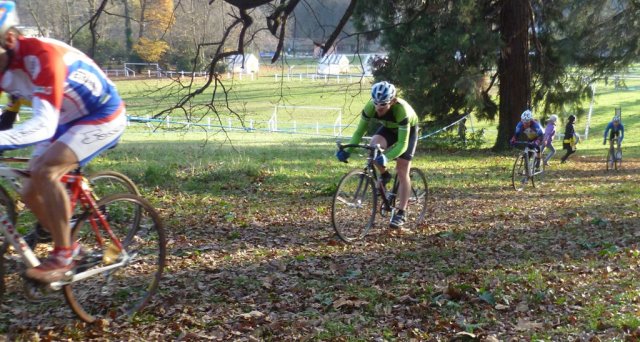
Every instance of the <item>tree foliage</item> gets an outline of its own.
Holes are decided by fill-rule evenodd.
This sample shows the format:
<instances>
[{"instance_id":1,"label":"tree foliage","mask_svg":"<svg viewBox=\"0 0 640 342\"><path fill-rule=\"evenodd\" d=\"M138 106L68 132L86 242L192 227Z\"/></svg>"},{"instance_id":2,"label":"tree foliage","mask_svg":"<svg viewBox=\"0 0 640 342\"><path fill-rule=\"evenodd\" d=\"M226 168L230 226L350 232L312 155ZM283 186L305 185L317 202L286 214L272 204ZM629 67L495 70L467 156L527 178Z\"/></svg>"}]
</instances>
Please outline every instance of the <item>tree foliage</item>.
<instances>
[{"instance_id":1,"label":"tree foliage","mask_svg":"<svg viewBox=\"0 0 640 342\"><path fill-rule=\"evenodd\" d=\"M441 0L419 2L407 0L395 1L373 0L358 5L355 16L359 29L369 37L381 37L383 45L388 48L390 65L377 76L396 82L404 91L404 96L415 104L422 113L443 119L456 115L462 111L475 113L482 118L494 118L499 108L499 140L510 135L521 111L529 107L541 116L551 113L565 115L582 113L581 101L590 94L590 83L622 70L638 58L640 4L636 1L512 0L447 1ZM495 78L502 86L497 94L491 86ZM523 40L518 46L526 51L515 51L514 40ZM524 59L509 61L514 55L523 53ZM516 91L523 84L528 90ZM498 99L500 106L495 105L494 99Z\"/></svg>"},{"instance_id":2,"label":"tree foliage","mask_svg":"<svg viewBox=\"0 0 640 342\"><path fill-rule=\"evenodd\" d=\"M138 43L134 45L133 49L144 61L156 63L160 60L162 56L169 48L168 44L166 42L159 40L151 40L143 37L138 40Z\"/></svg>"},{"instance_id":3,"label":"tree foliage","mask_svg":"<svg viewBox=\"0 0 640 342\"><path fill-rule=\"evenodd\" d=\"M491 24L483 20L485 10L480 2L472 0L461 0L450 6L449 1L436 1L420 8L414 7L415 1L400 1L392 2L380 0L359 3L356 17L359 30L372 32L368 38L377 38L379 32L383 45L389 53L387 67L380 69L377 76L388 80L399 85L403 92L403 96L423 114L431 114L437 118L462 113L474 108L485 117L494 117L496 110L496 106L487 95L488 83L487 75L495 65L496 49L499 44L499 36L491 30Z\"/></svg>"}]
</instances>

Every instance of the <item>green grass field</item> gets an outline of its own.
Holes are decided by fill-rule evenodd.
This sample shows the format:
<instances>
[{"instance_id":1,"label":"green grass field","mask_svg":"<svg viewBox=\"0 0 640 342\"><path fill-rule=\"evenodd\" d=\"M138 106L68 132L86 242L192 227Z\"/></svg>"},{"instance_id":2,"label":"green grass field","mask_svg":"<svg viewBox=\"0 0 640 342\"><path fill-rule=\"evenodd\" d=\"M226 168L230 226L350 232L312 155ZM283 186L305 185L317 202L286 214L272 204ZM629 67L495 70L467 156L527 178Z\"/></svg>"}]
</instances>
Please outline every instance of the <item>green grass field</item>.
<instances>
[{"instance_id":1,"label":"green grass field","mask_svg":"<svg viewBox=\"0 0 640 342\"><path fill-rule=\"evenodd\" d=\"M276 105L289 106L278 110L279 130L293 132L293 125L297 125L298 131L307 134L316 133L316 125L321 128L317 131L324 136L334 134L332 127L339 112L342 116L343 134L349 136L358 121L361 108L368 99L370 80L364 79L343 77L339 83L336 79L318 80L281 77L277 79L270 75L250 80L246 76L241 80L236 76L231 80L226 80L227 96L219 87L213 102L213 106L207 107L212 98L213 90L209 89L192 101L195 109L189 118L197 123L228 126L231 120L231 125L249 127L251 121L255 121L254 128L267 130L267 122L272 116ZM616 107L621 107L626 131L633 132L640 116L640 79L631 79L626 82L627 90L615 89L612 82L608 84L601 82L597 84L588 139L579 147L587 153L592 150L599 150L598 142L608 121L612 118ZM146 81L118 81L119 88L127 103L129 114L142 117L151 116L172 105L189 89L168 81L150 80ZM468 130L485 129L486 142L484 147L491 147L495 141L497 130L497 122L470 120ZM576 130L584 137L587 117L583 114L576 123ZM639 146L640 141L635 134L628 134L624 144L629 147ZM566 118L571 112L557 113L561 118L557 128L559 133L563 133ZM171 114L172 121L186 121L184 113L178 110ZM590 109L589 100L582 104L585 109ZM194 87L203 85L202 80L198 80ZM438 128L427 127L428 132Z\"/></svg>"},{"instance_id":2,"label":"green grass field","mask_svg":"<svg viewBox=\"0 0 640 342\"><path fill-rule=\"evenodd\" d=\"M638 270L640 266L639 228L640 152L637 130L640 107L637 89L623 91L599 84L589 140L582 142L568 164L559 165L557 156L539 187L519 194L511 189L510 173L516 151L498 154L486 150L449 152L420 149L413 165L427 171L431 193L427 223L406 236L390 237L382 221L363 242L348 247L336 240L330 222L332 195L341 176L351 168L362 166L363 159L355 154L348 165L335 161L335 138L276 133L150 131L133 123L119 146L92 161L90 170L115 169L130 176L160 211L168 232L168 264L159 293L146 310L130 321L102 322L94 327L78 324L58 293L36 302L25 302L18 275L11 275L0 315L0 332L8 340L62 339L145 340L325 340L348 341L391 340L448 340L454 337L494 340L634 340L640 331ZM245 80L233 83L230 107L250 113L264 107L267 116L279 100L292 105L339 106L355 120L368 94L368 85L324 84L295 81L281 85L260 79L258 83ZM614 173L605 170L602 130L616 106L621 106L626 130L623 169ZM131 115L151 113L175 99L145 93L159 82L119 82ZM475 127L495 127L495 123L474 122ZM577 129L583 133L585 118L579 118Z\"/></svg>"}]
</instances>

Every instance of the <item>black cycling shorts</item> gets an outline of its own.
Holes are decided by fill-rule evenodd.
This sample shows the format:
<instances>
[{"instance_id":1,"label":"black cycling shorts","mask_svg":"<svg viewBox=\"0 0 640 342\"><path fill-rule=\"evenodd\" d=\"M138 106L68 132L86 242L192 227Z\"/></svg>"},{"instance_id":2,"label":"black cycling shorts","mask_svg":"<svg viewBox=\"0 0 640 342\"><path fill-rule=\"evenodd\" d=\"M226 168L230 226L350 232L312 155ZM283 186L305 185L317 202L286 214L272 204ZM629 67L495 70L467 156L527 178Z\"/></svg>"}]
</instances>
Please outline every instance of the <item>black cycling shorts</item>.
<instances>
[{"instance_id":1,"label":"black cycling shorts","mask_svg":"<svg viewBox=\"0 0 640 342\"><path fill-rule=\"evenodd\" d=\"M418 126L414 126L410 128L409 140L407 150L403 154L397 157L408 161L411 161L415 153L418 138L418 134L419 130ZM380 126L377 130L374 135L379 135L385 138L388 148L395 144L398 139L397 129L389 129L384 126Z\"/></svg>"},{"instance_id":2,"label":"black cycling shorts","mask_svg":"<svg viewBox=\"0 0 640 342\"><path fill-rule=\"evenodd\" d=\"M620 131L616 131L612 130L610 132L609 138L610 140L620 136Z\"/></svg>"}]
</instances>

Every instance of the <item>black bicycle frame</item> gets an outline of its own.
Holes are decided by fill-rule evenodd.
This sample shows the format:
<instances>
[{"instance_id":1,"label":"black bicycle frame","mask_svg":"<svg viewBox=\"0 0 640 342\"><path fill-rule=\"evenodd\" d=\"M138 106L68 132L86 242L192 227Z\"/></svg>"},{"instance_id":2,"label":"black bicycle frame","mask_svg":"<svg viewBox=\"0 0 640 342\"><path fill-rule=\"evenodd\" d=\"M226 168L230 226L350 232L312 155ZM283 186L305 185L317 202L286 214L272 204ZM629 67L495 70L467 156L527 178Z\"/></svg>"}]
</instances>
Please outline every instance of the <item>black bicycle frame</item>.
<instances>
[{"instance_id":1,"label":"black bicycle frame","mask_svg":"<svg viewBox=\"0 0 640 342\"><path fill-rule=\"evenodd\" d=\"M340 150L353 147L365 149L369 151L369 155L365 166L362 172L367 176L371 177L375 180L376 188L373 190L376 191L376 195L380 195L385 210L391 211L391 201L387 191L377 170L374 166L374 161L383 150L379 146L374 146L355 144L350 144L342 145L337 141L337 145ZM363 193L366 193L368 182L364 182L364 179L361 179L356 194L360 194L360 190L364 183ZM397 173L394 177L393 193L394 198L397 193L398 184Z\"/></svg>"}]
</instances>

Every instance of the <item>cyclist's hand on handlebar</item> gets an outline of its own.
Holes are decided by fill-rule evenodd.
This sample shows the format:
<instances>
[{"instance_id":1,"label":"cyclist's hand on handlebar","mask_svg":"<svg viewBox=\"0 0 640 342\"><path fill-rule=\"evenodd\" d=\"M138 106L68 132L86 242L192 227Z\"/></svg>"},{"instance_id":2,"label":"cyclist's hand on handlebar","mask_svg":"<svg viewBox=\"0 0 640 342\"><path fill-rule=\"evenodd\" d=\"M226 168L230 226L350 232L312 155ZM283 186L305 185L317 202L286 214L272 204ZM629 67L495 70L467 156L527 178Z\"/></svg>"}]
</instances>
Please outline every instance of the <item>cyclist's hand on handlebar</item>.
<instances>
[{"instance_id":1,"label":"cyclist's hand on handlebar","mask_svg":"<svg viewBox=\"0 0 640 342\"><path fill-rule=\"evenodd\" d=\"M350 153L346 151L341 149L336 152L336 158L341 162L345 162L345 164L350 156Z\"/></svg>"},{"instance_id":2,"label":"cyclist's hand on handlebar","mask_svg":"<svg viewBox=\"0 0 640 342\"><path fill-rule=\"evenodd\" d=\"M509 143L510 143L511 146L515 146L516 142L516 140L515 136L511 138Z\"/></svg>"},{"instance_id":3,"label":"cyclist's hand on handlebar","mask_svg":"<svg viewBox=\"0 0 640 342\"><path fill-rule=\"evenodd\" d=\"M386 166L387 162L387 157L383 154L381 153L376 157L375 162L378 164L384 167Z\"/></svg>"}]
</instances>

